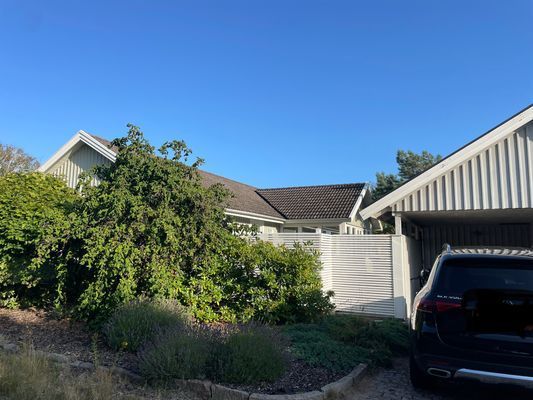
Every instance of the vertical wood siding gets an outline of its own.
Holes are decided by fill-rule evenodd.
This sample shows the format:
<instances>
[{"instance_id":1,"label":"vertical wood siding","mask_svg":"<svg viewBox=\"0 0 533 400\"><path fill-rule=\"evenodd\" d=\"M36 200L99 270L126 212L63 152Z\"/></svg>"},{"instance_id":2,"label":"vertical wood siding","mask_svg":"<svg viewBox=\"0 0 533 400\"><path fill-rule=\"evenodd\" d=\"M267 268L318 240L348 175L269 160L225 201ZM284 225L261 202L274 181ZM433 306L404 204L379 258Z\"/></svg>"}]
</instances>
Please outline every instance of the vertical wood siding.
<instances>
[{"instance_id":1,"label":"vertical wood siding","mask_svg":"<svg viewBox=\"0 0 533 400\"><path fill-rule=\"evenodd\" d=\"M437 178L423 187L411 193L391 206L394 211L437 211L476 210L518 208L533 208L533 124L529 124L499 142Z\"/></svg>"},{"instance_id":2,"label":"vertical wood siding","mask_svg":"<svg viewBox=\"0 0 533 400\"><path fill-rule=\"evenodd\" d=\"M96 165L108 165L112 162L87 145L83 144L83 145L56 163L50 171L50 174L64 179L68 186L72 188L76 187L79 177L81 173L90 169ZM91 183L94 185L98 184L98 180L95 177Z\"/></svg>"},{"instance_id":3,"label":"vertical wood siding","mask_svg":"<svg viewBox=\"0 0 533 400\"><path fill-rule=\"evenodd\" d=\"M311 242L314 249L320 251L322 266L321 276L324 290L333 290L335 294L334 301L337 311L352 313L388 316L394 316L393 268L391 235L334 235L303 233L281 233L279 234L262 234L260 238L278 245L292 246L296 242Z\"/></svg>"},{"instance_id":4,"label":"vertical wood siding","mask_svg":"<svg viewBox=\"0 0 533 400\"><path fill-rule=\"evenodd\" d=\"M531 242L531 228L529 223L523 223L521 224L501 224L485 225L481 224L475 225L471 224L467 225L436 225L424 227L422 237L423 241L424 263L426 267L430 267L438 254L440 254L443 244L447 243L453 246L465 247L472 246L491 246L514 247L529 247Z\"/></svg>"}]
</instances>

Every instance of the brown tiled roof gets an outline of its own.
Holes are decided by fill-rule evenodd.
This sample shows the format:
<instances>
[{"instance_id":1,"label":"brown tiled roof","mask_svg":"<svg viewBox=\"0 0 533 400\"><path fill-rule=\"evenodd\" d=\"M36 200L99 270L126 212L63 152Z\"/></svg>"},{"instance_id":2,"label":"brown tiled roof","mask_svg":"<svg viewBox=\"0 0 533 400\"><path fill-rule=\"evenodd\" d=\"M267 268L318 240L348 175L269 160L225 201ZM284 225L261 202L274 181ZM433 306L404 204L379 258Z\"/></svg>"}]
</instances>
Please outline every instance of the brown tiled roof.
<instances>
[{"instance_id":1,"label":"brown tiled roof","mask_svg":"<svg viewBox=\"0 0 533 400\"><path fill-rule=\"evenodd\" d=\"M198 170L202 178L202 183L207 187L219 183L224 185L233 195L228 200L227 208L241 211L254 213L277 218L283 218L283 216L264 200L257 192L257 188L229 179L202 170ZM111 142L103 138L91 134L91 136L117 153L118 149L111 146Z\"/></svg>"},{"instance_id":2,"label":"brown tiled roof","mask_svg":"<svg viewBox=\"0 0 533 400\"><path fill-rule=\"evenodd\" d=\"M341 218L348 218L365 186L362 182L352 184L328 185L315 186L293 187L270 189L261 189L257 191L266 201L283 215L287 219L318 219Z\"/></svg>"},{"instance_id":3,"label":"brown tiled roof","mask_svg":"<svg viewBox=\"0 0 533 400\"><path fill-rule=\"evenodd\" d=\"M201 170L199 170L203 183L208 186L219 183L224 185L229 190L233 193L233 197L230 198L227 205L227 208L242 211L260 214L273 217L282 218L284 217L258 194L256 188L233 180L229 179Z\"/></svg>"},{"instance_id":4,"label":"brown tiled roof","mask_svg":"<svg viewBox=\"0 0 533 400\"><path fill-rule=\"evenodd\" d=\"M199 170L203 184L209 186L219 183L224 185L233 195L228 201L227 208L279 218L294 219L313 219L348 218L364 188L365 184L361 183L334 185L295 187L267 189L261 189L201 170ZM108 140L91 134L94 138L114 151L118 151Z\"/></svg>"}]
</instances>

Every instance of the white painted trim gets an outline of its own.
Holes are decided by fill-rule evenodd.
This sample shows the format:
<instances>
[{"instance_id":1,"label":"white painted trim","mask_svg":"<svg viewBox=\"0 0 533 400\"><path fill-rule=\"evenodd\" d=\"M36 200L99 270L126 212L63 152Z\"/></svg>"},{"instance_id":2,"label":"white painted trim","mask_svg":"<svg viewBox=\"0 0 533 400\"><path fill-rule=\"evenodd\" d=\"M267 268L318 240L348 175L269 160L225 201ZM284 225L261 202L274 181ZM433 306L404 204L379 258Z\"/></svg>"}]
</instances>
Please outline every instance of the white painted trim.
<instances>
[{"instance_id":1,"label":"white painted trim","mask_svg":"<svg viewBox=\"0 0 533 400\"><path fill-rule=\"evenodd\" d=\"M332 218L330 219L295 219L285 220L285 224L286 226L293 225L300 225L304 224L317 225L324 225L331 224L331 226L334 226L344 222L350 222L350 219L346 218Z\"/></svg>"},{"instance_id":2,"label":"white painted trim","mask_svg":"<svg viewBox=\"0 0 533 400\"><path fill-rule=\"evenodd\" d=\"M480 152L498 142L533 120L533 105L487 133L457 152L446 158L423 173L361 211L360 213L363 219L371 217L378 217L385 212L387 208L410 193L427 184L439 176L456 167Z\"/></svg>"},{"instance_id":3,"label":"white painted trim","mask_svg":"<svg viewBox=\"0 0 533 400\"><path fill-rule=\"evenodd\" d=\"M251 212L243 211L232 209L226 209L225 212L227 215L239 217L256 219L268 222L283 224L287 221L283 218L279 218Z\"/></svg>"},{"instance_id":4,"label":"white painted trim","mask_svg":"<svg viewBox=\"0 0 533 400\"><path fill-rule=\"evenodd\" d=\"M369 193L368 190L368 183L367 185L366 183L364 188L361 192L349 216L350 220L353 220L357 213L360 207L365 196Z\"/></svg>"},{"instance_id":5,"label":"white painted trim","mask_svg":"<svg viewBox=\"0 0 533 400\"><path fill-rule=\"evenodd\" d=\"M114 162L116 158L116 153L112 150L108 148L83 130L79 130L76 134L55 153L43 164L38 169L39 172L46 172L70 151L79 143L84 143L111 161Z\"/></svg>"},{"instance_id":6,"label":"white painted trim","mask_svg":"<svg viewBox=\"0 0 533 400\"><path fill-rule=\"evenodd\" d=\"M82 141L107 158L112 162L115 162L117 154L112 150L89 134L82 130L77 133L79 133Z\"/></svg>"},{"instance_id":7,"label":"white painted trim","mask_svg":"<svg viewBox=\"0 0 533 400\"><path fill-rule=\"evenodd\" d=\"M38 172L45 172L64 156L66 154L77 144L80 142L80 136L78 132L66 143L44 163L38 168Z\"/></svg>"}]
</instances>

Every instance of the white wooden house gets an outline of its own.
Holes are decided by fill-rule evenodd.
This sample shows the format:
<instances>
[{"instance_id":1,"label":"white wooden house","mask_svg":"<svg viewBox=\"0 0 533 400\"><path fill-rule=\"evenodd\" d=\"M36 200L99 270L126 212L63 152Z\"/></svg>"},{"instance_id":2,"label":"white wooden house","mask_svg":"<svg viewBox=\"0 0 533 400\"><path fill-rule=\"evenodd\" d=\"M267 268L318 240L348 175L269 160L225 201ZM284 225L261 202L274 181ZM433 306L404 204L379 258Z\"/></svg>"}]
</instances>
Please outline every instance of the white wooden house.
<instances>
[{"instance_id":1,"label":"white wooden house","mask_svg":"<svg viewBox=\"0 0 533 400\"><path fill-rule=\"evenodd\" d=\"M207 186L219 183L223 184L233 195L226 206L226 214L230 215L238 222L257 226L261 233L292 232L339 234L360 234L369 233L372 228L370 221L364 221L359 214L360 209L371 202L367 184L361 183L261 189L204 171L200 170L202 181ZM111 164L116 160L118 150L107 140L80 130L48 160L40 167L40 171L63 178L70 187L76 187L80 174L99 164ZM94 184L98 183L95 178Z\"/></svg>"}]
</instances>

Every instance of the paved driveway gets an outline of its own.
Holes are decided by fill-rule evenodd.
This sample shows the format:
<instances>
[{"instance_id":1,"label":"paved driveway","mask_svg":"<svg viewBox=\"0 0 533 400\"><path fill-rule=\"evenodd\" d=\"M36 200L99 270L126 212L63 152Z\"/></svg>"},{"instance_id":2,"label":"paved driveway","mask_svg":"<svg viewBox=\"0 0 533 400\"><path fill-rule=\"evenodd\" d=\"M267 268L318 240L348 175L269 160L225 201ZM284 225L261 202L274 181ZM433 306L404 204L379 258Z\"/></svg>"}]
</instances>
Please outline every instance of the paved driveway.
<instances>
[{"instance_id":1,"label":"paved driveway","mask_svg":"<svg viewBox=\"0 0 533 400\"><path fill-rule=\"evenodd\" d=\"M353 393L347 400L472 400L476 399L491 400L518 400L533 399L533 393L507 388L496 388L470 384L472 385L449 383L440 385L431 391L422 391L414 390L409 382L408 363L406 359L396 360L393 369L382 370L365 378Z\"/></svg>"}]
</instances>

